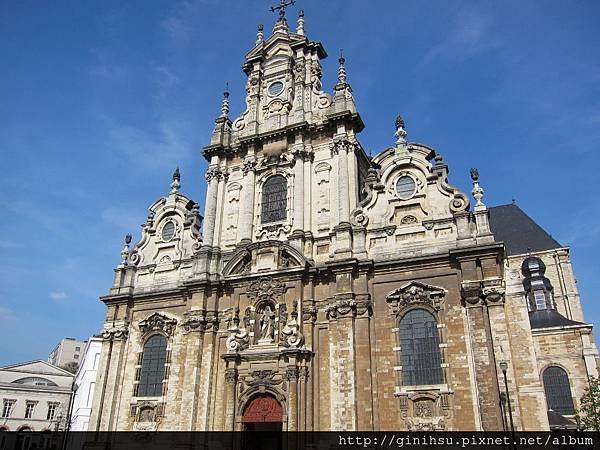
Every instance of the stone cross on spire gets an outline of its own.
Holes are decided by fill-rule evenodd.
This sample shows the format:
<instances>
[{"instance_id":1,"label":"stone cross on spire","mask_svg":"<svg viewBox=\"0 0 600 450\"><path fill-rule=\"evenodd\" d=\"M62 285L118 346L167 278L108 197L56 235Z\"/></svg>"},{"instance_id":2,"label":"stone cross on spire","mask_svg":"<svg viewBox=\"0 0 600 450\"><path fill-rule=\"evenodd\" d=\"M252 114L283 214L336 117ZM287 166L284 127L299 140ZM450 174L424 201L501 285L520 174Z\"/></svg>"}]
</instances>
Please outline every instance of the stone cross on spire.
<instances>
[{"instance_id":1,"label":"stone cross on spire","mask_svg":"<svg viewBox=\"0 0 600 450\"><path fill-rule=\"evenodd\" d=\"M280 0L280 4L276 6L272 6L270 9L272 12L279 11L279 21L281 22L285 21L285 8L288 6L295 4L295 0Z\"/></svg>"}]
</instances>

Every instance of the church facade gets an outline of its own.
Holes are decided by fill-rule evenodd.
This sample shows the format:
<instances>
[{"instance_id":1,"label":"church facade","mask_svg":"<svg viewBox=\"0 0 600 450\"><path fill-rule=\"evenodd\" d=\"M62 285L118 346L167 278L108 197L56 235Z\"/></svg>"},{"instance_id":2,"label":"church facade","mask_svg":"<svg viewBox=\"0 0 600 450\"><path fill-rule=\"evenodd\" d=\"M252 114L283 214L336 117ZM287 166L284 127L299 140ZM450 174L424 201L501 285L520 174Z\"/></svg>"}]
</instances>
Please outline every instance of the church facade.
<instances>
[{"instance_id":1,"label":"church facade","mask_svg":"<svg viewBox=\"0 0 600 450\"><path fill-rule=\"evenodd\" d=\"M170 192L152 205L139 242L133 246L128 235L109 295L100 298L108 306L89 430L457 430L537 430L574 426L573 415L590 376L598 376L598 356L590 324L585 323L567 247L562 247L515 205L487 208L477 170L472 169L472 198L449 183L448 168L439 152L425 145L408 141L403 118L397 117L390 147L369 158L357 138L364 127L353 98L343 58L339 59L338 79L331 94L323 91L320 61L327 56L323 45L306 37L302 11L295 31L290 30L282 10L269 38L260 26L254 46L245 57L246 111L230 120L228 92L203 155L208 162L206 203L201 217L199 205L182 193L180 171L174 172Z\"/></svg>"}]
</instances>

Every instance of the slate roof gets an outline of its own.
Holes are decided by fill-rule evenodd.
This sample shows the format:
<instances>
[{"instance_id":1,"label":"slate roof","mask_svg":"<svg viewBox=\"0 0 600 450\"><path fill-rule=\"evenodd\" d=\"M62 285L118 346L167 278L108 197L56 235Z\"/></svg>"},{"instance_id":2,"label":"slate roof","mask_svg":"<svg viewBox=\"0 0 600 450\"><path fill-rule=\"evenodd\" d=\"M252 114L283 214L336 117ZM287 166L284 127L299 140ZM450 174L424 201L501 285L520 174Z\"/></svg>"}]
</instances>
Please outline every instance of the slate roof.
<instances>
[{"instance_id":1,"label":"slate roof","mask_svg":"<svg viewBox=\"0 0 600 450\"><path fill-rule=\"evenodd\" d=\"M585 325L584 323L571 320L563 316L555 310L548 309L546 310L540 310L529 313L530 324L532 329L544 328L562 326Z\"/></svg>"},{"instance_id":2,"label":"slate roof","mask_svg":"<svg viewBox=\"0 0 600 450\"><path fill-rule=\"evenodd\" d=\"M509 204L489 208L490 220L490 227L495 237L496 241L504 241L507 255L527 254L529 251L534 252L547 250L564 247L551 236L515 204Z\"/></svg>"}]
</instances>

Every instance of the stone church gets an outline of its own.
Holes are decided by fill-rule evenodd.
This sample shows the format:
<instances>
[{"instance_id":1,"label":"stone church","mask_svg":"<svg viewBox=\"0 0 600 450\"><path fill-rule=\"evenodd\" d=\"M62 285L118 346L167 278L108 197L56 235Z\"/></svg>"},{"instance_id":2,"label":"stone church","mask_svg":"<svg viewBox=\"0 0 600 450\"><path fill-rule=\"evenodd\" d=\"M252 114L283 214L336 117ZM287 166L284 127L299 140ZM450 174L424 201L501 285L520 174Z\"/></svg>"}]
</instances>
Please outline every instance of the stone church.
<instances>
[{"instance_id":1,"label":"stone church","mask_svg":"<svg viewBox=\"0 0 600 450\"><path fill-rule=\"evenodd\" d=\"M175 171L167 194L152 204L136 245L128 234L109 294L100 298L107 307L90 430L510 430L546 430L550 427L575 427L574 414L590 376L598 376L598 354L590 324L585 322L568 249L552 238L515 204L487 208L477 170L471 170L472 192L467 194L450 184L448 167L440 153L427 145L408 141L403 119L398 117L390 128L390 146L370 158L358 140L363 127L342 56L332 93L323 86L321 60L328 55L321 43L307 38L302 10L293 31L288 24L283 3L270 37L260 25L253 48L246 54L242 69L247 76L245 112L231 119L227 91L209 143L201 151L208 162L206 203L201 217L199 204L182 193L179 170Z\"/></svg>"}]
</instances>

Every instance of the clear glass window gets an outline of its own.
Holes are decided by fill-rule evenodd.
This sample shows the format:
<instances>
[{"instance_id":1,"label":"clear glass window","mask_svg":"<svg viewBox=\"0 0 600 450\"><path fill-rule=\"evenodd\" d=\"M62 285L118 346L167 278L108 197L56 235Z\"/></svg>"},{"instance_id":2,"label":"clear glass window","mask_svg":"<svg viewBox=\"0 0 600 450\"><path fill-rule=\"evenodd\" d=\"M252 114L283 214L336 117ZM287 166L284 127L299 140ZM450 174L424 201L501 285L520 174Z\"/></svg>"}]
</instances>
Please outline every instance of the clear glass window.
<instances>
[{"instance_id":1,"label":"clear glass window","mask_svg":"<svg viewBox=\"0 0 600 450\"><path fill-rule=\"evenodd\" d=\"M399 198L405 200L410 199L415 194L416 190L416 184L413 178L407 175L403 175L397 180L396 185L396 192Z\"/></svg>"},{"instance_id":2,"label":"clear glass window","mask_svg":"<svg viewBox=\"0 0 600 450\"><path fill-rule=\"evenodd\" d=\"M175 223L171 221L168 221L164 226L162 230L162 239L165 243L169 241L174 237L176 229L175 224Z\"/></svg>"},{"instance_id":3,"label":"clear glass window","mask_svg":"<svg viewBox=\"0 0 600 450\"><path fill-rule=\"evenodd\" d=\"M31 419L32 418L35 406L35 403L31 402L28 402L26 405L25 417L23 418L27 419Z\"/></svg>"},{"instance_id":4,"label":"clear glass window","mask_svg":"<svg viewBox=\"0 0 600 450\"><path fill-rule=\"evenodd\" d=\"M535 306L536 310L543 310L547 309L547 305L545 292L542 290L537 290L533 292L534 296Z\"/></svg>"},{"instance_id":5,"label":"clear glass window","mask_svg":"<svg viewBox=\"0 0 600 450\"><path fill-rule=\"evenodd\" d=\"M268 92L270 96L276 96L280 94L283 90L284 88L284 84L280 81L276 81L271 84L270 84L268 88Z\"/></svg>"}]
</instances>

